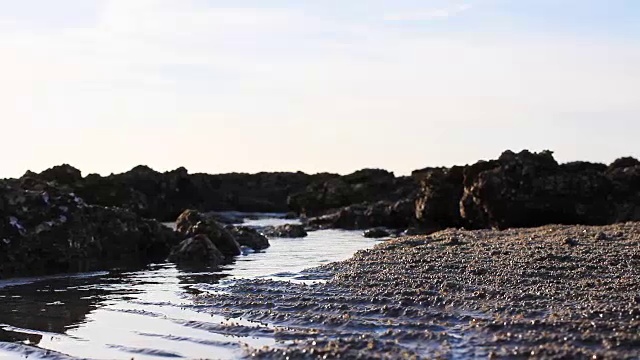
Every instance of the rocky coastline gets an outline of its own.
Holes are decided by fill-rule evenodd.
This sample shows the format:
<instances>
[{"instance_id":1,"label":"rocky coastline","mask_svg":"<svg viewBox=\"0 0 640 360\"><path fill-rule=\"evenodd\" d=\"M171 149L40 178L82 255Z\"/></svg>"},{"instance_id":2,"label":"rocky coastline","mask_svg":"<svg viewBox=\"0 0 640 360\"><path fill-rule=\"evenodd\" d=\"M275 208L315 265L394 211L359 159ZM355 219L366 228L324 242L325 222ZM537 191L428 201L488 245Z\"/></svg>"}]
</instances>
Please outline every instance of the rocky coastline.
<instances>
[{"instance_id":1,"label":"rocky coastline","mask_svg":"<svg viewBox=\"0 0 640 360\"><path fill-rule=\"evenodd\" d=\"M230 261L247 249L260 250L269 246L267 237L304 237L308 231L329 228L367 230L368 236L427 234L448 228L485 229L503 229L558 224L602 225L640 220L640 162L633 158L621 158L609 165L580 162L559 164L548 150L536 154L526 150L518 153L506 151L496 160L480 161L471 165L415 170L411 176L398 177L383 169L363 169L348 175L289 173L227 174L216 175L190 174L183 168L161 173L144 166L138 166L127 172L103 177L95 174L84 176L70 165L57 166L39 173L28 172L19 179L0 179L0 277L96 270L170 260L179 263L197 263L204 266L217 266ZM238 219L220 214L228 210L246 212L288 212L290 217L300 217L303 226L288 226L257 231L232 225ZM176 232L159 222L176 221Z\"/></svg>"}]
</instances>

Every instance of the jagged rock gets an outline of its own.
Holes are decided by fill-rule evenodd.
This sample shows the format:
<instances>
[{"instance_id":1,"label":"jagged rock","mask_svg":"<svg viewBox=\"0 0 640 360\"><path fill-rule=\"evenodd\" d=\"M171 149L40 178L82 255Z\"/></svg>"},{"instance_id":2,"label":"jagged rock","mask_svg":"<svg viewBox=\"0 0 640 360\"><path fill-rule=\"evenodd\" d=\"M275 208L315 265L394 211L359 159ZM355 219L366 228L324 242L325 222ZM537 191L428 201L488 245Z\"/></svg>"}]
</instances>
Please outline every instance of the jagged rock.
<instances>
[{"instance_id":1,"label":"jagged rock","mask_svg":"<svg viewBox=\"0 0 640 360\"><path fill-rule=\"evenodd\" d=\"M293 238L299 238L306 237L308 234L305 229L304 226L296 224L288 224L280 226L268 227L263 229L263 233L268 237Z\"/></svg>"},{"instance_id":2,"label":"jagged rock","mask_svg":"<svg viewBox=\"0 0 640 360\"><path fill-rule=\"evenodd\" d=\"M390 233L386 230L381 228L373 228L375 229L370 229L365 231L363 234L364 237L369 238L380 238L389 237Z\"/></svg>"},{"instance_id":3,"label":"jagged rock","mask_svg":"<svg viewBox=\"0 0 640 360\"><path fill-rule=\"evenodd\" d=\"M33 178L26 178L19 181L0 180L0 277L18 276L107 269L117 266L139 265L163 260L169 252L169 249L179 241L176 234L156 221L144 219L131 212L122 209L88 205L79 197L72 193L64 192L52 184Z\"/></svg>"},{"instance_id":4,"label":"jagged rock","mask_svg":"<svg viewBox=\"0 0 640 360\"><path fill-rule=\"evenodd\" d=\"M215 246L226 256L235 256L241 254L240 245L229 231L219 223L212 218L204 215L196 210L185 210L176 221L176 231L185 237L192 237L199 234L206 235Z\"/></svg>"},{"instance_id":5,"label":"jagged rock","mask_svg":"<svg viewBox=\"0 0 640 360\"><path fill-rule=\"evenodd\" d=\"M267 237L263 235L255 229L243 226L227 226L226 229L229 230L232 235L241 246L249 247L254 250L262 250L268 248L270 245Z\"/></svg>"},{"instance_id":6,"label":"jagged rock","mask_svg":"<svg viewBox=\"0 0 640 360\"><path fill-rule=\"evenodd\" d=\"M218 266L225 261L225 256L205 234L197 234L195 236L185 239L173 248L168 258L168 261L181 265L194 266Z\"/></svg>"}]
</instances>

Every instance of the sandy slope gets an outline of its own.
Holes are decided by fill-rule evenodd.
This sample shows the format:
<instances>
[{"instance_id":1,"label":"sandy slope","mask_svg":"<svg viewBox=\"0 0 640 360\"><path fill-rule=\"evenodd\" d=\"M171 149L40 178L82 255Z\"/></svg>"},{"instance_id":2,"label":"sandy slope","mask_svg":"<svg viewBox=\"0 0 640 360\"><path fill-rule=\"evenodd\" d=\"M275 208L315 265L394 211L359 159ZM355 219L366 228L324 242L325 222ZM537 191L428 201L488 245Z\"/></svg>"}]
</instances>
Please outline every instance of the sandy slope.
<instances>
[{"instance_id":1,"label":"sandy slope","mask_svg":"<svg viewBox=\"0 0 640 360\"><path fill-rule=\"evenodd\" d=\"M262 321L275 325L274 336L283 342L281 348L247 349L248 354L270 358L403 358L565 357L570 358L640 358L640 222L598 227L574 226L550 226L528 229L466 231L448 230L428 236L404 238L383 243L373 249L359 252L350 260L333 264L309 273L310 277L326 277L329 281L313 285L308 285L256 280L240 282L232 287L230 293L203 297L201 301L211 305L214 312Z\"/></svg>"}]
</instances>

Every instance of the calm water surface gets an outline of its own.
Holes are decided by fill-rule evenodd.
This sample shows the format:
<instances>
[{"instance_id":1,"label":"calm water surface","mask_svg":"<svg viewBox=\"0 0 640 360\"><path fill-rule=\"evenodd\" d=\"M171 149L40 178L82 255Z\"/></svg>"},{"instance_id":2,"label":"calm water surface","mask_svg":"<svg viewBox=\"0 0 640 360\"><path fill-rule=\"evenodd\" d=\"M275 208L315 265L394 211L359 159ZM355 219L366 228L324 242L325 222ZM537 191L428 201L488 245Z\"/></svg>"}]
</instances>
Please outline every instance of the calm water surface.
<instances>
[{"instance_id":1,"label":"calm water surface","mask_svg":"<svg viewBox=\"0 0 640 360\"><path fill-rule=\"evenodd\" d=\"M196 304L191 299L192 295L210 291L224 291L225 286L240 278L269 278L288 281L305 281L302 270L350 257L355 251L373 246L377 242L362 237L359 231L323 230L310 233L308 237L300 239L270 239L271 247L263 252L238 257L234 263L216 272L195 272L181 271L168 264L157 264L140 271L113 271L58 277L46 277L0 281L0 358L58 359L79 358L104 359L139 359L196 358L233 359L243 355L242 345L260 346L277 344L268 331L261 335L259 329L271 325L256 323L243 319L228 319L208 313L207 308ZM247 220L244 225L255 226L277 225L292 221L281 219ZM239 323L258 329L247 334L229 333L228 323Z\"/></svg>"}]
</instances>

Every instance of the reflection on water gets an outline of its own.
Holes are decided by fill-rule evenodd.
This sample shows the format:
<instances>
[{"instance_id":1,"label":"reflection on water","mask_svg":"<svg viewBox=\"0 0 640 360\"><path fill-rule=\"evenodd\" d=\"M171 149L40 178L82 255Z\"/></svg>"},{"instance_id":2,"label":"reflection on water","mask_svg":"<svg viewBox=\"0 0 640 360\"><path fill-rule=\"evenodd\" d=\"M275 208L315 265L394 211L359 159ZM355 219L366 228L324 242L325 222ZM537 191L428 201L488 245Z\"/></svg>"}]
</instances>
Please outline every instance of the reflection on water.
<instances>
[{"instance_id":1,"label":"reflection on water","mask_svg":"<svg viewBox=\"0 0 640 360\"><path fill-rule=\"evenodd\" d=\"M180 271L170 264L159 264L135 271L117 271L61 277L0 281L0 357L12 358L27 351L33 352L33 347L24 347L19 344L33 345L50 353L31 353L29 358L63 359L63 354L84 358L112 359L207 358L236 358L242 356L242 344L258 346L275 344L274 327L241 319L227 319L207 313L207 308L193 302L190 296L206 291L222 291L225 284L239 278L269 278L304 281L305 277L300 272L304 269L347 258L357 250L375 245L374 241L363 238L359 232L325 230L310 233L306 239L270 239L271 247L265 251L238 257L234 263L220 270L191 272ZM261 226L282 224L283 219L248 220L244 225Z\"/></svg>"}]
</instances>

